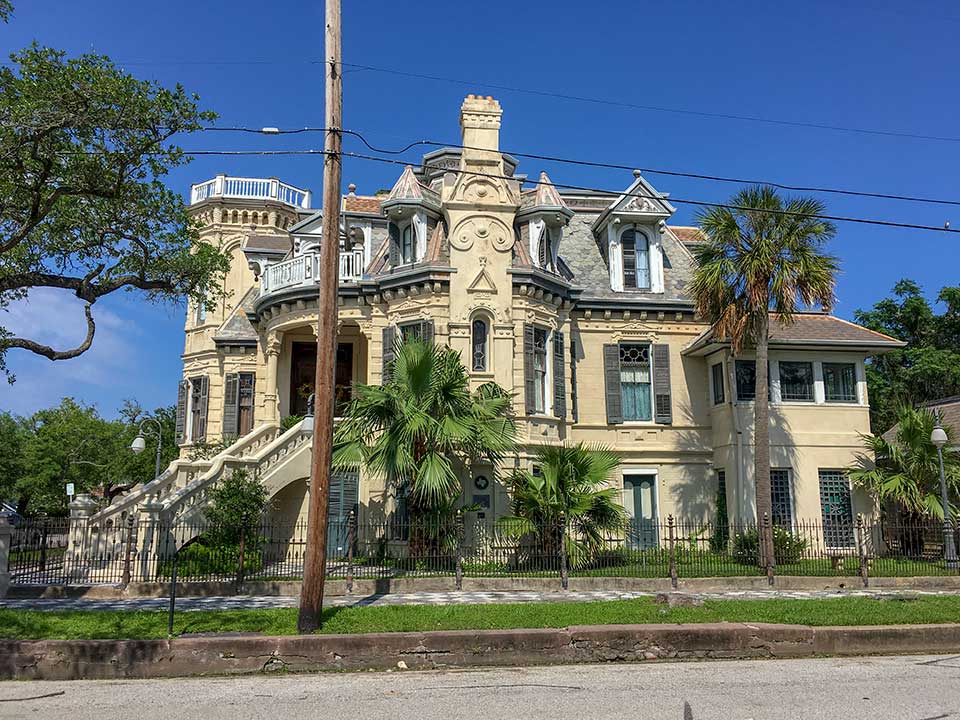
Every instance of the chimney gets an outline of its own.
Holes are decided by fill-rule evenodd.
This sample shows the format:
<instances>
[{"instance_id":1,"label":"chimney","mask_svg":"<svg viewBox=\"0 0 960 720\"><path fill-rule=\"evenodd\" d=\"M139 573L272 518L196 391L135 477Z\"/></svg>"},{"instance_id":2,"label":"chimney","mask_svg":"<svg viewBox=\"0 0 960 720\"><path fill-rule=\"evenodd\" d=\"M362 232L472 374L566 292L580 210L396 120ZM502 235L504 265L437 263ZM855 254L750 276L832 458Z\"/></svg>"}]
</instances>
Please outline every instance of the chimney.
<instances>
[{"instance_id":1,"label":"chimney","mask_svg":"<svg viewBox=\"0 0 960 720\"><path fill-rule=\"evenodd\" d=\"M460 114L460 123L462 134L462 144L466 147L462 152L461 167L475 169L485 168L492 172L502 173L502 157L499 151L499 132L502 112L499 102L489 96L484 97L471 94L463 102Z\"/></svg>"}]
</instances>

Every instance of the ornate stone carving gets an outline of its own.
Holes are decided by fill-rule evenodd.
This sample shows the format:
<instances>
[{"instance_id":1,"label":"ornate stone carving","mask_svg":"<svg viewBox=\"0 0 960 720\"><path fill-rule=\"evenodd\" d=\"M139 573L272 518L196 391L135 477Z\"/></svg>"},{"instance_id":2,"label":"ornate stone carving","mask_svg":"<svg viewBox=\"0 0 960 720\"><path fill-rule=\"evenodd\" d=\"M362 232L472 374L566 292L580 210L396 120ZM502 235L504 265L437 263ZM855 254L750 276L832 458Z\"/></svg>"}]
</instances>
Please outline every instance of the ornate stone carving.
<instances>
[{"instance_id":1,"label":"ornate stone carving","mask_svg":"<svg viewBox=\"0 0 960 720\"><path fill-rule=\"evenodd\" d=\"M465 251L470 249L478 239L487 241L491 247L501 252L508 251L513 245L513 233L504 223L494 217L483 215L473 215L462 220L451 233L450 242L456 249Z\"/></svg>"}]
</instances>

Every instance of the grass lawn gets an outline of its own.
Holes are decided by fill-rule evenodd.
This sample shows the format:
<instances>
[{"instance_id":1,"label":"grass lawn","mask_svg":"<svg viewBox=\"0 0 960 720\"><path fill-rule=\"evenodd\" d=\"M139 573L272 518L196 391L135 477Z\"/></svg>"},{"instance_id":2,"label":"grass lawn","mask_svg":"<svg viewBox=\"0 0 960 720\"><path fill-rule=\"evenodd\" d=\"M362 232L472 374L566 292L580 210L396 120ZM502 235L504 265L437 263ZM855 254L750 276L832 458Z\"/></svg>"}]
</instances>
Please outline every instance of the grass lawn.
<instances>
[{"instance_id":1,"label":"grass lawn","mask_svg":"<svg viewBox=\"0 0 960 720\"><path fill-rule=\"evenodd\" d=\"M816 625L862 625L948 623L960 622L960 596L930 597L925 596L914 600L881 600L869 598L848 598L813 600L734 600L708 601L701 607L671 609L653 604L652 598L601 602L573 602L473 605L330 608L325 613L324 634L472 629L559 628L575 625L728 622L759 622ZM0 637L8 639L166 638L167 616L163 611L32 611L0 609ZM272 609L264 610L194 611L176 613L175 633L255 632L271 635L295 633L296 609Z\"/></svg>"}]
</instances>

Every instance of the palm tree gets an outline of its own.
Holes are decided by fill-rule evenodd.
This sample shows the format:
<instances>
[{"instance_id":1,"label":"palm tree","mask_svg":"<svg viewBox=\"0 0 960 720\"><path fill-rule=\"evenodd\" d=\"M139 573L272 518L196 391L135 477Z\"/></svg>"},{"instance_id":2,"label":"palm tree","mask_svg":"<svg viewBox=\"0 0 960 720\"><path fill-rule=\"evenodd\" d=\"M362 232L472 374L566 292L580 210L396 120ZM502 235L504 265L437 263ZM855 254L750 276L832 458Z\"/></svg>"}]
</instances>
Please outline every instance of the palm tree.
<instances>
[{"instance_id":1,"label":"palm tree","mask_svg":"<svg viewBox=\"0 0 960 720\"><path fill-rule=\"evenodd\" d=\"M900 517L896 525L902 528L900 541L904 551L915 555L922 546L922 535L918 530L925 521L931 519L943 520L944 510L940 494L939 463L937 450L930 438L936 420L929 409L904 406L897 411L898 422L895 440L888 440L878 435L863 435L866 452L858 456L856 465L848 472L852 482L872 495L881 505L896 508ZM960 494L960 453L946 450L943 455L944 468L952 517L956 517L956 504ZM948 437L948 448L953 446L953 429L945 426Z\"/></svg>"},{"instance_id":2,"label":"palm tree","mask_svg":"<svg viewBox=\"0 0 960 720\"><path fill-rule=\"evenodd\" d=\"M412 519L439 521L439 514L449 514L461 492L459 469L469 460L485 460L495 464L514 447L515 427L510 415L511 397L495 383L486 383L471 393L467 373L456 350L410 339L404 343L398 342L390 380L384 385L356 384L344 419L336 430L333 462L334 468L355 470L361 467L385 477L389 487L405 499Z\"/></svg>"},{"instance_id":3,"label":"palm tree","mask_svg":"<svg viewBox=\"0 0 960 720\"><path fill-rule=\"evenodd\" d=\"M737 356L745 347L754 347L756 360L754 422L756 505L758 519L772 516L770 476L768 378L768 349L771 313L780 325L791 325L800 306L820 306L829 311L833 301L838 260L822 252L823 245L835 235L835 225L821 217L826 207L814 198L781 198L774 188L767 186L742 188L726 206L711 208L698 214L698 224L708 238L694 253L698 264L691 287L696 309L702 318L712 324L715 335L730 341L733 355ZM761 564L773 559L772 533L762 532Z\"/></svg>"},{"instance_id":4,"label":"palm tree","mask_svg":"<svg viewBox=\"0 0 960 720\"><path fill-rule=\"evenodd\" d=\"M500 519L498 525L505 534L511 537L533 536L547 557L557 557L565 525L567 553L573 566L582 564L604 546L605 539L611 534L622 532L627 525L627 513L618 501L618 490L610 485L610 481L619 464L618 456L603 447L590 449L581 443L573 446L541 446L535 460L536 473L526 470L518 470L511 476L512 496L511 515Z\"/></svg>"}]
</instances>

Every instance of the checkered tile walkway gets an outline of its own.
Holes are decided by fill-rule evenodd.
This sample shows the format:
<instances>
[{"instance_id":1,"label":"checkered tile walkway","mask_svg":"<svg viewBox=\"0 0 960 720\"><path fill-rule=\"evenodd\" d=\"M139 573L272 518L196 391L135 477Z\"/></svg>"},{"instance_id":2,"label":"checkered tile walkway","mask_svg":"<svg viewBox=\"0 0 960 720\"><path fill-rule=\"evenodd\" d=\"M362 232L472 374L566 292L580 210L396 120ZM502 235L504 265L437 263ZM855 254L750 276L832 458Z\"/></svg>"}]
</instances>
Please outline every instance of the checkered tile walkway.
<instances>
[{"instance_id":1,"label":"checkered tile walkway","mask_svg":"<svg viewBox=\"0 0 960 720\"><path fill-rule=\"evenodd\" d=\"M364 596L336 596L326 598L326 605L340 606L452 605L539 602L606 601L653 596L653 592L601 591L579 591L575 592L478 592L398 593ZM903 597L960 595L960 591L901 591L859 589L855 590L790 591L770 590L686 593L704 599L820 599L850 597L894 598ZM67 598L63 599L0 599L0 608L34 610L162 610L170 607L168 598L139 598L100 600ZM178 611L256 609L297 607L298 598L286 596L241 596L218 597L185 597L177 599L176 606Z\"/></svg>"}]
</instances>

